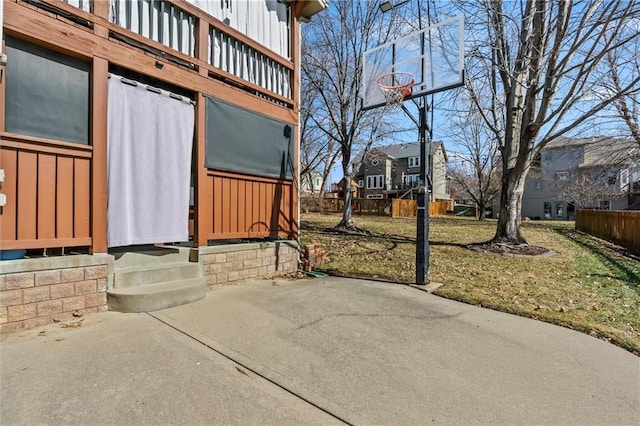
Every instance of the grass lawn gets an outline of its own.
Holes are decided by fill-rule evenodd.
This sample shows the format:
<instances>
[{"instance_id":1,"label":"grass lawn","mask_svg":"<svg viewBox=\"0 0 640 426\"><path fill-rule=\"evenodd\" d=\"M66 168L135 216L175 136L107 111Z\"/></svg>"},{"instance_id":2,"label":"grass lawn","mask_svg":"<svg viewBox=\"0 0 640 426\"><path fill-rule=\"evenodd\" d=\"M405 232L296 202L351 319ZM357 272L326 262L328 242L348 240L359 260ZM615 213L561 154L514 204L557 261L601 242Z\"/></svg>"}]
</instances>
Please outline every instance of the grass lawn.
<instances>
[{"instance_id":1,"label":"grass lawn","mask_svg":"<svg viewBox=\"0 0 640 426\"><path fill-rule=\"evenodd\" d=\"M610 341L640 356L640 262L623 256L604 246L599 241L573 231L573 222L525 222L521 231L529 243L549 248L555 252L554 256L529 258L497 256L478 253L466 248L467 244L489 240L495 232L495 221L478 222L472 219L455 217L431 218L429 239L431 248L429 276L431 281L444 284L434 294L468 303L541 320L579 330ZM387 279L399 282L412 283L415 279L415 219L398 219L370 216L354 216L355 225L373 232L371 236L356 236L335 234L324 231L340 222L340 215L303 214L302 243L318 243L330 253L331 261L318 269L348 275Z\"/></svg>"}]
</instances>

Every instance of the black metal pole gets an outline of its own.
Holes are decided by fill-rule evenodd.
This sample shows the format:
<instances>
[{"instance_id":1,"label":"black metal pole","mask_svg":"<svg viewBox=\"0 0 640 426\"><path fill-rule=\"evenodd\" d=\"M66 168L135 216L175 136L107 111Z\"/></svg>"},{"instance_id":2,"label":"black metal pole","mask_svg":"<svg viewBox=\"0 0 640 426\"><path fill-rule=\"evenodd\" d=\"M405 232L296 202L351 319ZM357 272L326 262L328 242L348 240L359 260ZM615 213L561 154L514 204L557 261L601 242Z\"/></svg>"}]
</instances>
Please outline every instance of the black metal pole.
<instances>
[{"instance_id":1,"label":"black metal pole","mask_svg":"<svg viewBox=\"0 0 640 426\"><path fill-rule=\"evenodd\" d=\"M427 107L426 98L423 98L419 111L419 132L420 154L420 185L417 202L417 226L416 249L416 284L421 285L429 284L428 273L430 250L428 239L429 231L429 213L428 209L429 203L429 185L427 175L426 140L427 128Z\"/></svg>"}]
</instances>

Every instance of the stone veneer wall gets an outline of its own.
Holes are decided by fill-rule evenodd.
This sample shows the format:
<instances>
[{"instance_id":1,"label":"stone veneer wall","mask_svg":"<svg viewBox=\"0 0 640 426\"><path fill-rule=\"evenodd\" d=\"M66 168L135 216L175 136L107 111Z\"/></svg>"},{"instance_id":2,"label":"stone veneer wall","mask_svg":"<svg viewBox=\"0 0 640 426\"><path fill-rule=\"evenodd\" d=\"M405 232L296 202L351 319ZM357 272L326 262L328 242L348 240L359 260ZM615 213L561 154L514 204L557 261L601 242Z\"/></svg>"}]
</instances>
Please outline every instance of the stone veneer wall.
<instances>
[{"instance_id":1,"label":"stone veneer wall","mask_svg":"<svg viewBox=\"0 0 640 426\"><path fill-rule=\"evenodd\" d=\"M0 332L29 328L72 317L75 312L86 313L102 312L107 310L106 299L107 278L113 271L113 257L108 255L70 255L72 256L4 261L0 261Z\"/></svg>"},{"instance_id":2,"label":"stone veneer wall","mask_svg":"<svg viewBox=\"0 0 640 426\"><path fill-rule=\"evenodd\" d=\"M298 267L298 253L299 249L297 241L280 241L278 242L271 242L236 244L202 247L198 248L198 254L203 276L207 279L208 287L233 283L237 281L249 278L278 276L297 271Z\"/></svg>"}]
</instances>

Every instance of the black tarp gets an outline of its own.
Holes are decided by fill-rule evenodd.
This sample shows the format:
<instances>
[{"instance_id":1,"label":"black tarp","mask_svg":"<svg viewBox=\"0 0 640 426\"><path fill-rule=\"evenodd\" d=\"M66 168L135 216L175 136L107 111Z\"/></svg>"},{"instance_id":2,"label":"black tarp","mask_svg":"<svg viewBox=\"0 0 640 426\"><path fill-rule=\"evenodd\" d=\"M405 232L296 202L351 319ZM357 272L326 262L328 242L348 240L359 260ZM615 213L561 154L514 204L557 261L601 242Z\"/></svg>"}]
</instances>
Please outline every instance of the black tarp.
<instances>
[{"instance_id":1,"label":"black tarp","mask_svg":"<svg viewBox=\"0 0 640 426\"><path fill-rule=\"evenodd\" d=\"M241 108L207 96L206 113L206 168L254 175L281 178L289 180L293 179L293 137L294 127L290 124Z\"/></svg>"},{"instance_id":2,"label":"black tarp","mask_svg":"<svg viewBox=\"0 0 640 426\"><path fill-rule=\"evenodd\" d=\"M5 116L5 128L7 132L84 144L89 144L89 127L90 65L80 60L7 36L6 41L7 64L6 69Z\"/></svg>"}]
</instances>

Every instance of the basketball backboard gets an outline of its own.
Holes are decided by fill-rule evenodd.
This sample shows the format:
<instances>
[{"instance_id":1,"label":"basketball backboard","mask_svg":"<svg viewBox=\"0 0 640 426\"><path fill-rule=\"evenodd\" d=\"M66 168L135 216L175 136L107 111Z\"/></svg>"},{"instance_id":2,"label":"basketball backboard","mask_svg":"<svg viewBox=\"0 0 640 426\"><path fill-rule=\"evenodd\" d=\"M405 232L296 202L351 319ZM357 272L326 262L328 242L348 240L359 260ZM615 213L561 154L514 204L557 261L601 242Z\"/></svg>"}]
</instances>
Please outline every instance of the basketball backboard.
<instances>
[{"instance_id":1,"label":"basketball backboard","mask_svg":"<svg viewBox=\"0 0 640 426\"><path fill-rule=\"evenodd\" d=\"M411 73L414 77L414 83L410 94L405 100L444 90L462 85L464 64L463 60L464 18L460 15L411 33L369 50L363 54L363 109L370 109L386 105L387 101L383 93L378 86L377 81L381 76L391 73Z\"/></svg>"}]
</instances>

